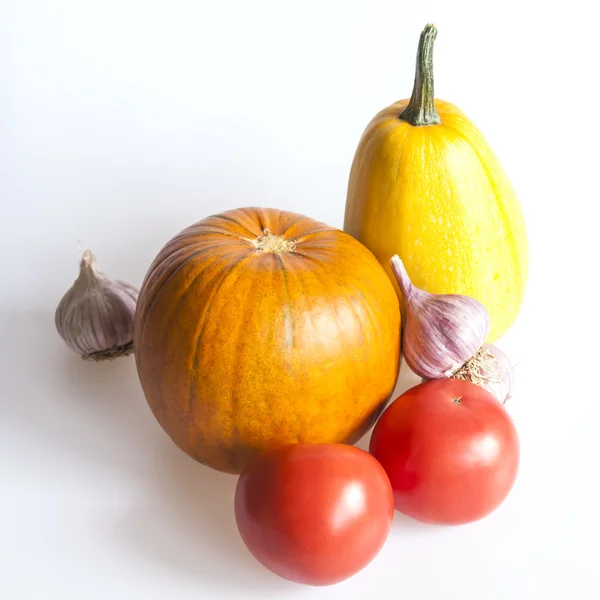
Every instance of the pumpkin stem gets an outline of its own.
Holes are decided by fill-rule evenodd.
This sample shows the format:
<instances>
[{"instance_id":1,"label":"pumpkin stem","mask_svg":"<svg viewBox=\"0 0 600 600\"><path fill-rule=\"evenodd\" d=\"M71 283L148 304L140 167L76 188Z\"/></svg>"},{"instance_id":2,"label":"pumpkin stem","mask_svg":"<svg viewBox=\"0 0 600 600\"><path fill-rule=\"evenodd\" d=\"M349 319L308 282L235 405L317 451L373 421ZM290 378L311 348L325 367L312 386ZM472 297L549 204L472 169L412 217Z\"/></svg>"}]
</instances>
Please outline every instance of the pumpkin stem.
<instances>
[{"instance_id":1,"label":"pumpkin stem","mask_svg":"<svg viewBox=\"0 0 600 600\"><path fill-rule=\"evenodd\" d=\"M266 227L263 231L263 235L252 240L248 240L256 249L262 253L271 253L278 254L291 253L295 251L295 241L286 239L282 236L273 235Z\"/></svg>"},{"instance_id":2,"label":"pumpkin stem","mask_svg":"<svg viewBox=\"0 0 600 600\"><path fill-rule=\"evenodd\" d=\"M441 120L435 108L434 99L433 54L434 41L437 35L437 28L432 24L427 24L421 34L418 49L413 91L409 103L405 109L399 116L400 120L404 120L415 126L424 126L440 124Z\"/></svg>"}]
</instances>

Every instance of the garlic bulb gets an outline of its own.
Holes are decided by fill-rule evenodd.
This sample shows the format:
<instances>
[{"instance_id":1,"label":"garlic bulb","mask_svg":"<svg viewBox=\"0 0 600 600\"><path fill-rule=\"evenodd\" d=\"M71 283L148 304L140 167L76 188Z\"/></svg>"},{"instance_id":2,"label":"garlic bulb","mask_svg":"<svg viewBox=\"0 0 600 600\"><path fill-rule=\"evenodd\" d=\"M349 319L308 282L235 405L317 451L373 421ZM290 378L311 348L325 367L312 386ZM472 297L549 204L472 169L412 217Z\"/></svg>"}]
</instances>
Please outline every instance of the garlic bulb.
<instances>
[{"instance_id":1,"label":"garlic bulb","mask_svg":"<svg viewBox=\"0 0 600 600\"><path fill-rule=\"evenodd\" d=\"M506 355L498 348L490 344L484 344L476 354L451 376L453 378L466 380L481 386L489 391L503 404L511 397L513 384L513 368Z\"/></svg>"},{"instance_id":2,"label":"garlic bulb","mask_svg":"<svg viewBox=\"0 0 600 600\"><path fill-rule=\"evenodd\" d=\"M69 348L81 354L83 358L98 360L109 359L129 354L133 351L133 325L138 293L138 289L124 282L110 279L97 269L94 254L89 250L85 250L80 265L80 273L72 286L62 298L55 312L55 324L58 332Z\"/></svg>"},{"instance_id":3,"label":"garlic bulb","mask_svg":"<svg viewBox=\"0 0 600 600\"><path fill-rule=\"evenodd\" d=\"M409 367L418 375L427 379L437 379L450 376L475 354L485 341L489 330L490 322L487 309L476 299L464 295L450 294L435 294L427 292L414 286L400 258L396 255L391 258L391 267L400 288L404 303L406 316L402 344L402 352Z\"/></svg>"}]
</instances>

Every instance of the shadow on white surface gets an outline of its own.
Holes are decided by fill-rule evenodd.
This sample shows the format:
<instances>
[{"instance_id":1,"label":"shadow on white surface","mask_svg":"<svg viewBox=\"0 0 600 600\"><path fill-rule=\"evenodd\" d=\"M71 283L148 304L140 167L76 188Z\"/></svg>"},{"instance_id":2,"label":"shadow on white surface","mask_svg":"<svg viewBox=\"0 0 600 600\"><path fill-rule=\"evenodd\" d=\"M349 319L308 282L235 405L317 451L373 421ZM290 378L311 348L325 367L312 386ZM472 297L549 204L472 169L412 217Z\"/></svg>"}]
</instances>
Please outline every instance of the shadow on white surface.
<instances>
[{"instance_id":1,"label":"shadow on white surface","mask_svg":"<svg viewBox=\"0 0 600 600\"><path fill-rule=\"evenodd\" d=\"M267 571L247 551L237 531L233 511L233 498L237 477L216 472L195 462L165 441L159 445L153 457L155 476L148 479L148 498L129 508L116 528L117 540L130 545L136 553L153 567L165 568L215 589L215 593L225 589L239 593L245 590L259 591L266 596L278 597L299 591L297 587Z\"/></svg>"},{"instance_id":2,"label":"shadow on white surface","mask_svg":"<svg viewBox=\"0 0 600 600\"><path fill-rule=\"evenodd\" d=\"M59 496L65 516L71 511L83 512L86 530L94 532L92 539L74 531L76 548L91 550L100 562L123 560L152 579L157 570L167 571L166 578L181 577L201 591L214 587L214 597L247 590L269 597L280 597L303 589L270 573L249 554L237 532L233 511L233 497L237 477L214 471L194 461L179 450L159 427L146 404L137 376L133 356L102 363L86 362L65 347L54 329L53 315L47 311L10 313L11 328L22 333L4 366L12 396L6 395L0 405L0 421L11 438L3 440L17 452L26 452L30 471L18 474L21 479L28 478L45 493ZM59 569L70 569L78 556L66 556ZM77 500L80 494L93 499L89 504ZM28 364L28 373L19 372L19 365ZM67 516L64 527L71 529Z\"/></svg>"}]
</instances>

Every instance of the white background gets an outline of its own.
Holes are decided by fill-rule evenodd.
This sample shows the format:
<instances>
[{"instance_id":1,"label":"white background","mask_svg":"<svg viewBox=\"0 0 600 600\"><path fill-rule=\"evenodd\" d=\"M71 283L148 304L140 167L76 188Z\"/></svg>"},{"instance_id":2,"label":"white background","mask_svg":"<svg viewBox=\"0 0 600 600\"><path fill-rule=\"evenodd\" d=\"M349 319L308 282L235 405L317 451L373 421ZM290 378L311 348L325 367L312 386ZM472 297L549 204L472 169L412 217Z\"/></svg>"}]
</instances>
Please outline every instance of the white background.
<instances>
[{"instance_id":1,"label":"white background","mask_svg":"<svg viewBox=\"0 0 600 600\"><path fill-rule=\"evenodd\" d=\"M600 468L597 318L599 166L598 50L591 10L595 3L422 1L166 1L3 0L0 4L0 136L1 260L0 332L0 598L8 600L51 599L77 600L310 598L505 599L600 597L598 568ZM235 478L202 467L177 450L155 422L142 397L132 357L107 364L85 363L63 345L53 327L53 309L76 275L82 248L92 247L104 272L139 285L158 248L181 228L209 214L233 207L264 205L299 211L341 227L349 167L361 132L376 111L410 94L418 33L429 20L439 27L435 56L436 95L460 106L480 128L499 156L519 194L529 228L531 272L525 305L516 324L500 344L518 363L516 393L509 406L522 438L522 467L511 497L492 515L479 523L455 528L424 526L397 515L388 543L372 564L352 579L331 588L304 588L277 578L253 560L238 537L231 510ZM404 372L398 392L416 381Z\"/></svg>"}]
</instances>

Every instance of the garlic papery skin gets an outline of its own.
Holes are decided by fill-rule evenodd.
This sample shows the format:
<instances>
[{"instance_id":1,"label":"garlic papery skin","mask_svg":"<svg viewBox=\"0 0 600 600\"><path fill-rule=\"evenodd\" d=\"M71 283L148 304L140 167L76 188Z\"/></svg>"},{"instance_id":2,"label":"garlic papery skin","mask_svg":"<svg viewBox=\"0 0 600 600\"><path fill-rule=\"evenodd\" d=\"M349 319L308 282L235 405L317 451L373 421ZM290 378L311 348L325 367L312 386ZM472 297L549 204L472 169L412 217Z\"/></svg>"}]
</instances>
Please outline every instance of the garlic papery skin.
<instances>
[{"instance_id":1,"label":"garlic papery skin","mask_svg":"<svg viewBox=\"0 0 600 600\"><path fill-rule=\"evenodd\" d=\"M453 378L466 380L481 386L491 393L503 404L511 397L513 386L513 368L506 354L492 344L484 344L475 355L451 376Z\"/></svg>"},{"instance_id":2,"label":"garlic papery skin","mask_svg":"<svg viewBox=\"0 0 600 600\"><path fill-rule=\"evenodd\" d=\"M401 259L395 254L391 260L391 267L401 291L405 310L405 323L403 328L402 353L410 369L419 376L426 379L437 379L450 376L476 353L484 343L489 331L490 323L489 314L485 306L475 299L465 295L451 294L433 294L416 287L412 282Z\"/></svg>"},{"instance_id":3,"label":"garlic papery skin","mask_svg":"<svg viewBox=\"0 0 600 600\"><path fill-rule=\"evenodd\" d=\"M85 359L102 360L129 354L133 351L133 324L139 290L130 284L117 280L111 280L97 268L94 254L86 249L80 263L80 272L78 277L59 303L55 313L55 324L58 332L69 348L77 352Z\"/></svg>"}]
</instances>

